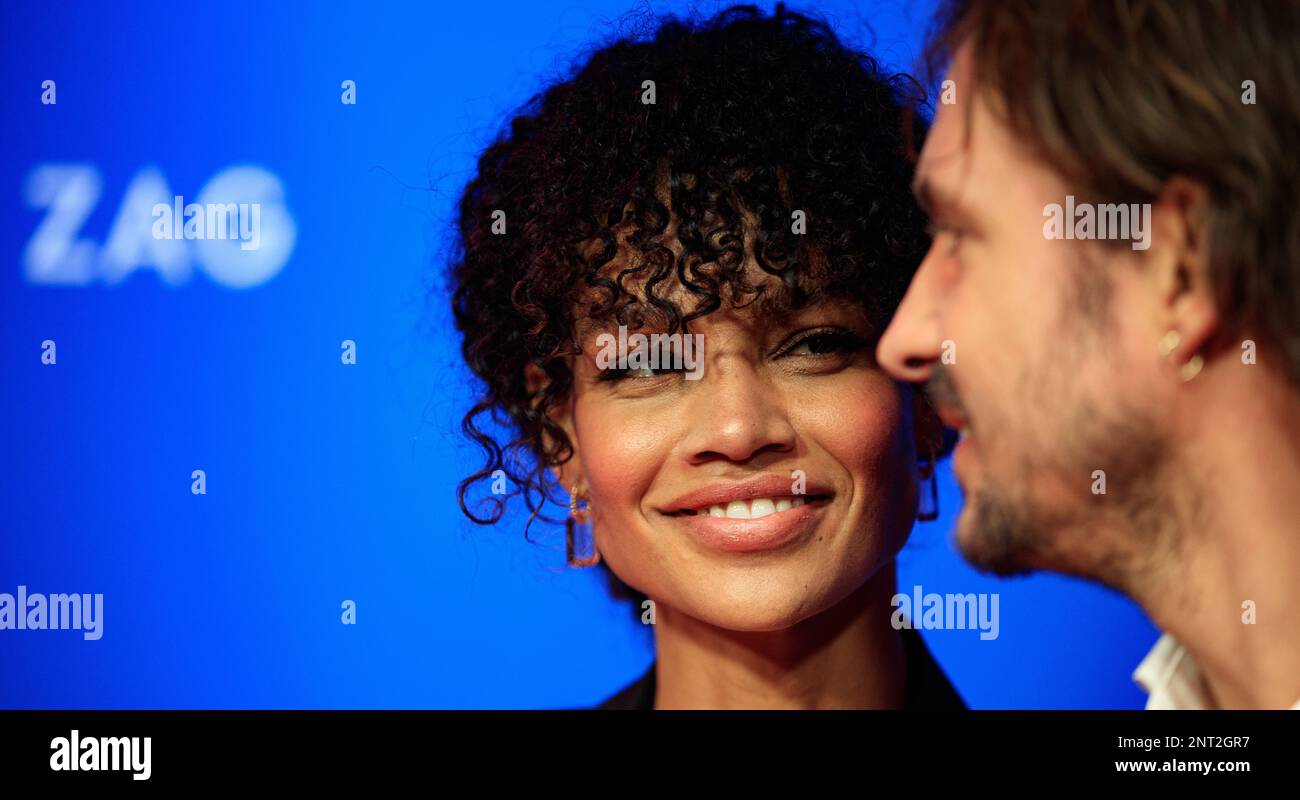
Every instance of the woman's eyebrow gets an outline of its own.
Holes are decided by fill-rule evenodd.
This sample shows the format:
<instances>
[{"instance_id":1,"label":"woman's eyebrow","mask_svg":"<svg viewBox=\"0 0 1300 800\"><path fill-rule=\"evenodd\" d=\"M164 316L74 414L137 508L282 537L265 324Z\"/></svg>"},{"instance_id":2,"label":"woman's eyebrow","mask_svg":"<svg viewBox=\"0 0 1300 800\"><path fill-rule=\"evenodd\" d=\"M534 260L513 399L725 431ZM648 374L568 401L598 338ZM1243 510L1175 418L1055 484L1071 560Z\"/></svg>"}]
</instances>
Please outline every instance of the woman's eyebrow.
<instances>
[{"instance_id":1,"label":"woman's eyebrow","mask_svg":"<svg viewBox=\"0 0 1300 800\"><path fill-rule=\"evenodd\" d=\"M859 303L845 299L827 298L799 309L773 309L767 316L770 327L793 327L811 322L808 318L843 314L849 318L843 322L854 321L868 322L866 312Z\"/></svg>"}]
</instances>

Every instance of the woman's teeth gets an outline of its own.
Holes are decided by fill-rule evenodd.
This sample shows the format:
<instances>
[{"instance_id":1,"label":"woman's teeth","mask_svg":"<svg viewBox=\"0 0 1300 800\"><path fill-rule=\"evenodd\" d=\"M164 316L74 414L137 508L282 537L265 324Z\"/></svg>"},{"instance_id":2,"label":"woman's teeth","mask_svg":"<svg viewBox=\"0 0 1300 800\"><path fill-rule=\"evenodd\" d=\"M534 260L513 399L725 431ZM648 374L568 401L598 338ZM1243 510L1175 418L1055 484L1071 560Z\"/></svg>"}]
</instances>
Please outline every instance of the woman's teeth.
<instances>
[{"instance_id":1,"label":"woman's teeth","mask_svg":"<svg viewBox=\"0 0 1300 800\"><path fill-rule=\"evenodd\" d=\"M805 502L803 497L784 498L759 498L749 501L737 500L729 502L726 506L718 505L709 506L708 515L712 517L735 519L755 519L802 506Z\"/></svg>"}]
</instances>

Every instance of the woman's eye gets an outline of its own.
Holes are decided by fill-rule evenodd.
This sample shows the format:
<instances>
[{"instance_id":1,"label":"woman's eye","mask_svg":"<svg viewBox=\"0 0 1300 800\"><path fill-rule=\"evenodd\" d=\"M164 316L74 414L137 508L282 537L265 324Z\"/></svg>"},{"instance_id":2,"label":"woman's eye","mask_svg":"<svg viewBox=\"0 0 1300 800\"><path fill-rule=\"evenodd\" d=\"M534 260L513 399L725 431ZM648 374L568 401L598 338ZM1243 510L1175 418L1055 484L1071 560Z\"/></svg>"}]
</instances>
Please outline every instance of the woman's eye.
<instances>
[{"instance_id":1,"label":"woman's eye","mask_svg":"<svg viewBox=\"0 0 1300 800\"><path fill-rule=\"evenodd\" d=\"M669 367L654 368L646 367L625 370L623 374L625 377L638 378L648 378L675 372L680 370Z\"/></svg>"},{"instance_id":2,"label":"woman's eye","mask_svg":"<svg viewBox=\"0 0 1300 800\"><path fill-rule=\"evenodd\" d=\"M783 355L810 355L814 356L834 353L853 352L865 346L865 342L859 337L849 331L828 331L810 335L800 340L787 350Z\"/></svg>"},{"instance_id":3,"label":"woman's eye","mask_svg":"<svg viewBox=\"0 0 1300 800\"><path fill-rule=\"evenodd\" d=\"M684 371L684 368L669 365L656 368L645 367L620 369L607 369L602 371L599 380L604 381L617 381L625 379L652 378Z\"/></svg>"}]
</instances>

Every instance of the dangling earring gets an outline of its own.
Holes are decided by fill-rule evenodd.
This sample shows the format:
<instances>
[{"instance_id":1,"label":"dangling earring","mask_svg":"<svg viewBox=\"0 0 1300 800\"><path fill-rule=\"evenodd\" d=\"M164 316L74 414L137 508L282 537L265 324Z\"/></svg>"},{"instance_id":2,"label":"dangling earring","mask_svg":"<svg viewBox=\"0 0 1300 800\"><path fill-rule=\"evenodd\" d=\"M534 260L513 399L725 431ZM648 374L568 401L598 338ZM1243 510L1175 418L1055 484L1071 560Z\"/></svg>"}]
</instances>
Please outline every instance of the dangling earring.
<instances>
[{"instance_id":1,"label":"dangling earring","mask_svg":"<svg viewBox=\"0 0 1300 800\"><path fill-rule=\"evenodd\" d=\"M569 566L578 567L588 567L600 563L600 555L597 548L591 523L591 504L578 508L579 493L576 485L570 491L570 514L566 521L566 560ZM584 553L590 551L590 555L575 558L575 554L579 549Z\"/></svg>"},{"instance_id":2,"label":"dangling earring","mask_svg":"<svg viewBox=\"0 0 1300 800\"><path fill-rule=\"evenodd\" d=\"M939 515L939 503L937 487L936 462L937 458L935 446L931 443L928 459L919 471L920 481L929 483L929 503L921 502L918 506L917 521L928 522L937 519ZM921 500L925 500L925 492L923 491Z\"/></svg>"}]
</instances>

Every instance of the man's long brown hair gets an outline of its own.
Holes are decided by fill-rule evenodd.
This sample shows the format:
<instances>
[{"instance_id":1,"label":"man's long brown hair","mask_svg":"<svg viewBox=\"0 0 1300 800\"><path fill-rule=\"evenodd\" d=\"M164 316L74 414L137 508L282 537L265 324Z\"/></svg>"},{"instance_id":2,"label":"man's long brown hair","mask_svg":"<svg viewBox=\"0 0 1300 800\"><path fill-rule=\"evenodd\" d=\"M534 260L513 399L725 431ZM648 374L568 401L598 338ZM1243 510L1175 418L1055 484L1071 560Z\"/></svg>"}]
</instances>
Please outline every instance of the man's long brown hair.
<instances>
[{"instance_id":1,"label":"man's long brown hair","mask_svg":"<svg viewBox=\"0 0 1300 800\"><path fill-rule=\"evenodd\" d=\"M1267 340L1285 357L1289 378L1300 387L1300 124L1300 3L1295 0L948 0L941 5L926 56L933 77L963 44L972 45L974 91L985 96L1010 129L1093 202L1153 203L1170 177L1181 176L1197 181L1208 189L1209 276L1223 323L1222 345L1251 330Z\"/></svg>"}]
</instances>

